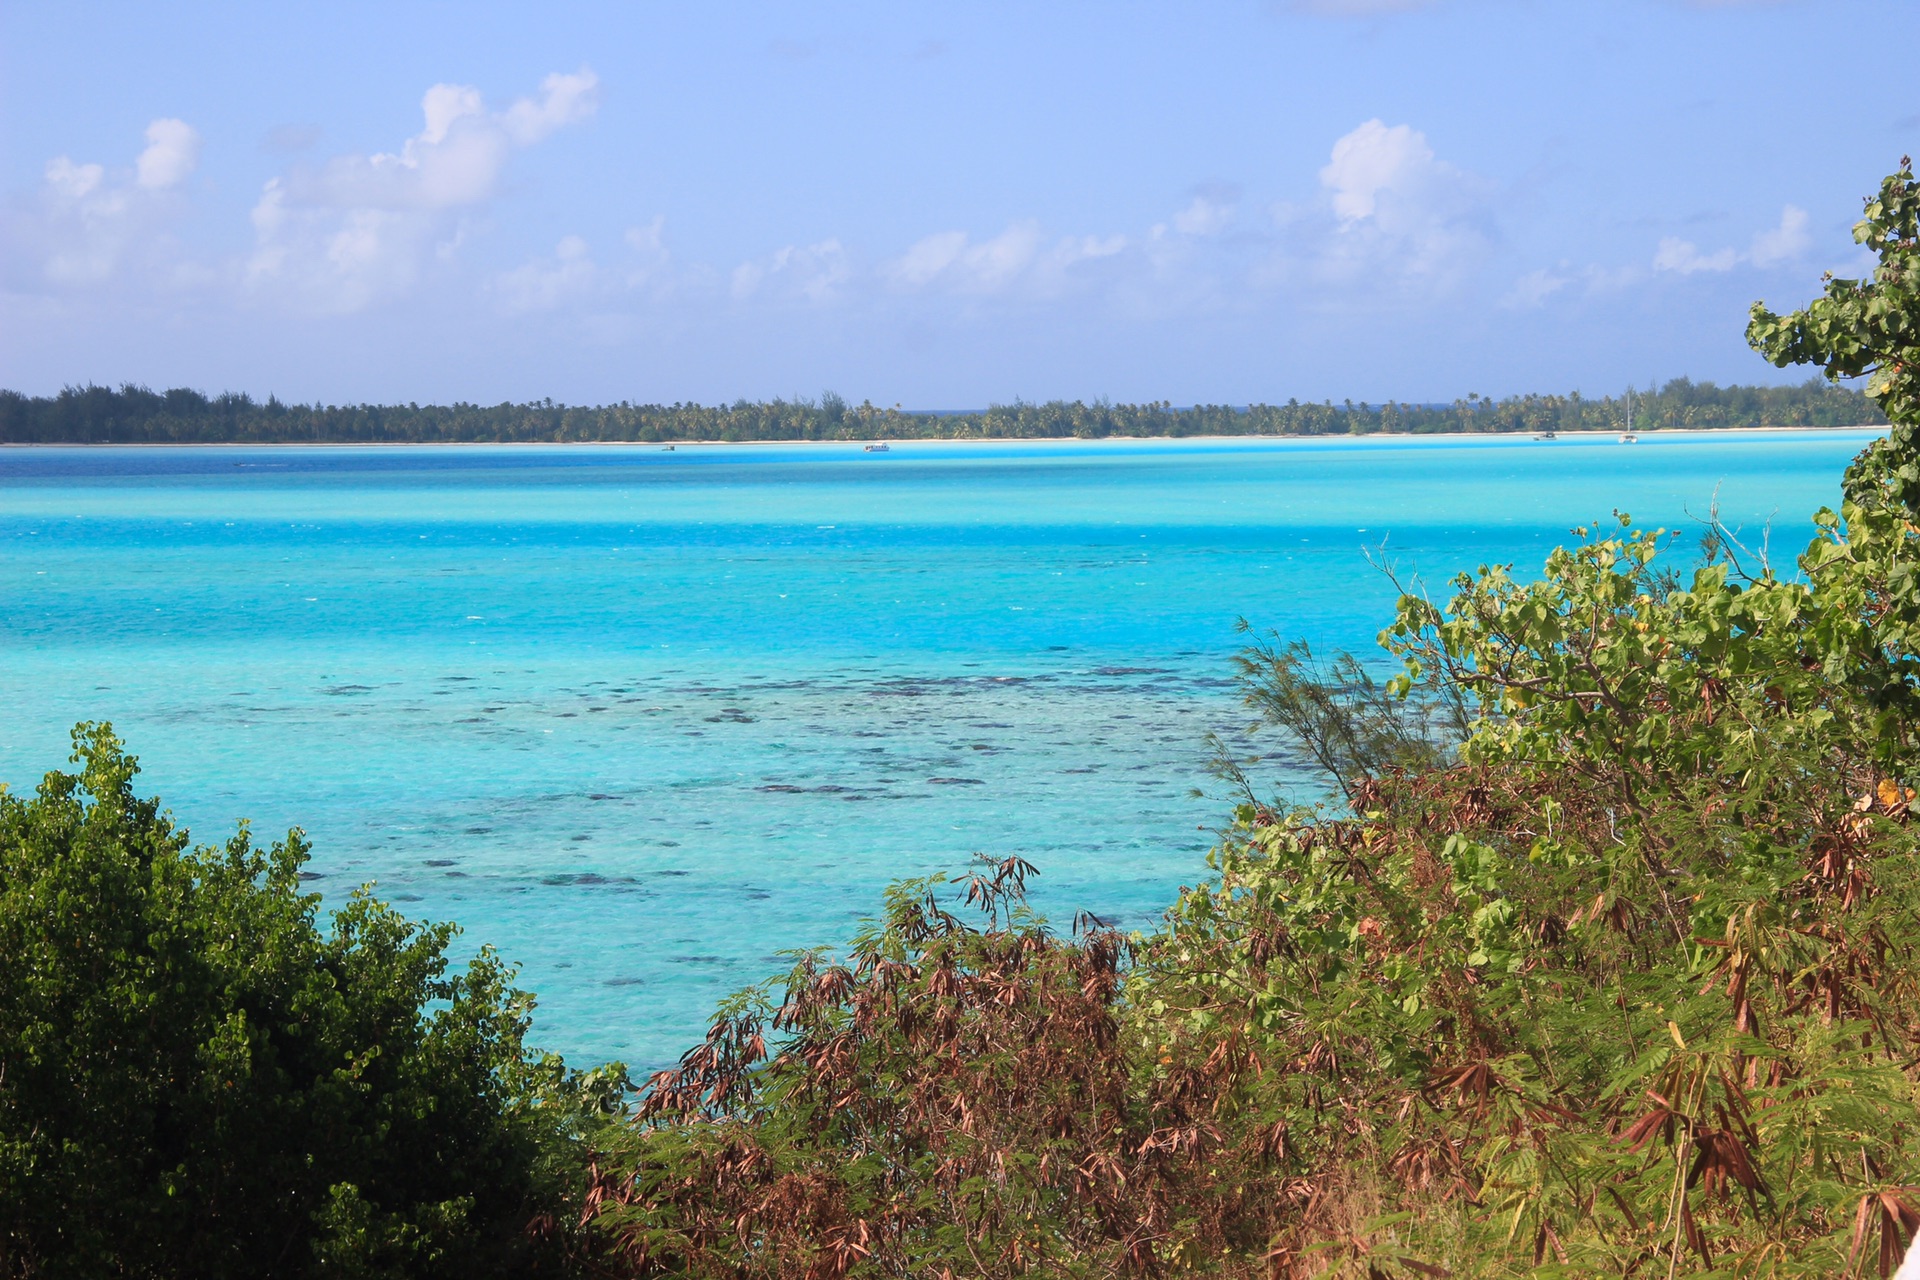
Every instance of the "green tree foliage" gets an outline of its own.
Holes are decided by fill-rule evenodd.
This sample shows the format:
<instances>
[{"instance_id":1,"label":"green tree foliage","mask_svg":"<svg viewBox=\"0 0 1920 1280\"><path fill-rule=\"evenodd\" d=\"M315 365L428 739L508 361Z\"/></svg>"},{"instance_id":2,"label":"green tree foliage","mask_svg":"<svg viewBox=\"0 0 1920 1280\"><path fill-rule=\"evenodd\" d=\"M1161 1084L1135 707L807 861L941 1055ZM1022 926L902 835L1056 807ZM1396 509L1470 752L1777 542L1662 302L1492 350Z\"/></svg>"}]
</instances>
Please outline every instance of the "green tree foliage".
<instances>
[{"instance_id":1,"label":"green tree foliage","mask_svg":"<svg viewBox=\"0 0 1920 1280\"><path fill-rule=\"evenodd\" d=\"M1920 385L1920 184L1915 183L1910 159L1903 156L1900 170L1886 179L1877 195L1866 202L1866 217L1854 228L1855 239L1877 255L1876 271L1866 280L1827 278L1823 296L1804 309L1782 318L1756 302L1748 330L1749 342L1776 365L1811 364L1820 367L1830 380L1867 376L1866 392L1892 423L1887 445L1850 478L1850 496L1862 496L1868 486L1880 486L1911 511L1920 511Z\"/></svg>"},{"instance_id":2,"label":"green tree foliage","mask_svg":"<svg viewBox=\"0 0 1920 1280\"><path fill-rule=\"evenodd\" d=\"M298 831L263 851L242 830L222 848L192 847L152 800L134 794L135 763L105 725L75 730L77 773L51 772L30 799L0 792L0 1202L0 1274L25 1277L487 1276L525 1273L555 1257L570 1167L567 1140L608 1093L608 1077L583 1079L522 1047L531 1003L491 951L450 972L446 955L452 927L414 924L360 892L320 928L317 897L299 891L307 847Z\"/></svg>"},{"instance_id":3,"label":"green tree foliage","mask_svg":"<svg viewBox=\"0 0 1920 1280\"><path fill-rule=\"evenodd\" d=\"M1495 400L1475 395L1444 405L1302 403L1174 407L1167 403L1123 404L1068 402L998 404L983 412L921 413L848 404L838 395L711 407L694 404L567 406L546 401L524 404L298 406L231 393L212 398L185 388L159 393L135 385L70 387L50 398L0 391L0 443L284 443L674 441L1169 437L1468 432L1487 433L1604 431L1736 427L1877 425L1884 419L1862 393L1816 380L1795 387L1719 386L1682 379L1655 390L1597 399L1571 395L1527 395Z\"/></svg>"},{"instance_id":4,"label":"green tree foliage","mask_svg":"<svg viewBox=\"0 0 1920 1280\"><path fill-rule=\"evenodd\" d=\"M1098 929L1064 940L1029 918L992 913L977 928L954 921L936 897L904 892L844 965L804 956L782 990L743 997L678 1070L655 1079L633 1126L607 1147L589 1203L628 1274L758 1277L1192 1272L1242 1276L1887 1276L1920 1222L1920 840L1914 831L1920 532L1911 504L1920 408L1910 398L1915 185L1903 169L1869 205L1860 235L1882 258L1873 283L1835 281L1808 311L1754 320L1756 346L1845 376L1866 373L1895 430L1861 456L1792 570L1775 567L1715 526L1691 569L1667 566L1673 540L1618 516L1579 530L1532 581L1494 565L1457 579L1443 604L1408 591L1381 640L1401 674L1381 683L1357 660L1257 641L1240 666L1250 708L1342 784L1338 806L1292 810L1246 789L1202 884L1183 893L1160 927L1124 943Z\"/></svg>"}]
</instances>

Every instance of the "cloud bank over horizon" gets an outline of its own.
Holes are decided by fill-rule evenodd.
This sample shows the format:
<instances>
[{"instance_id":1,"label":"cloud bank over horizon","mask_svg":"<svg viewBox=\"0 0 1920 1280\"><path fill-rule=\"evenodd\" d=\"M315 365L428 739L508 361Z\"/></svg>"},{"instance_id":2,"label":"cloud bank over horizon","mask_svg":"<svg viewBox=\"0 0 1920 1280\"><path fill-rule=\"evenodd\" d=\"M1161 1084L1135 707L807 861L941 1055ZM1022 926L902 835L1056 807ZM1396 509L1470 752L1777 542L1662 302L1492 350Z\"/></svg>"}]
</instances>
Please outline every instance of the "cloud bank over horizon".
<instances>
[{"instance_id":1,"label":"cloud bank over horizon","mask_svg":"<svg viewBox=\"0 0 1920 1280\"><path fill-rule=\"evenodd\" d=\"M997 160L993 144L950 141L887 157L868 187L787 195L783 138L713 150L712 192L619 176L683 123L667 115L609 121L602 105L643 94L645 80L580 64L523 74L521 91L493 99L473 84L441 79L415 89L412 125L389 110L358 123L388 146L315 150L334 126L264 123L247 130L218 115L156 114L112 148L63 147L39 158L36 183L8 193L0 320L24 340L0 357L0 383L36 392L88 377L287 390L331 399L554 394L557 399L727 399L837 385L932 405L1038 395L1242 399L1331 394L1441 398L1466 390L1548 389L1561 381L1727 374L1699 366L1701 350L1730 365L1746 300L1811 293L1821 270L1855 266L1844 212L1887 166L1859 172L1848 191L1793 174L1752 172L1736 208L1705 206L1694 183L1641 194L1639 208L1569 216L1604 185L1552 136L1518 149L1443 97L1395 102L1363 116L1244 120L1233 140L1246 162L1227 172L1216 154L1196 158L1180 191L1177 155L1148 180L1073 165L1058 184L1035 183L1036 155L1018 176L948 198L913 198L949 170L971 179ZM1617 328L1676 313L1730 330L1653 370L1589 356ZM1322 25L1336 8L1380 28L1441 20L1421 5L1317 5L1296 21ZM834 163L875 150L872 137L807 144ZM1118 153L1153 124L1117 116ZM943 42L916 46L914 62L950 59ZM947 127L983 126L962 107L938 116ZM1115 199L1067 199L1096 181ZM763 173L735 172L756 155Z\"/></svg>"}]
</instances>

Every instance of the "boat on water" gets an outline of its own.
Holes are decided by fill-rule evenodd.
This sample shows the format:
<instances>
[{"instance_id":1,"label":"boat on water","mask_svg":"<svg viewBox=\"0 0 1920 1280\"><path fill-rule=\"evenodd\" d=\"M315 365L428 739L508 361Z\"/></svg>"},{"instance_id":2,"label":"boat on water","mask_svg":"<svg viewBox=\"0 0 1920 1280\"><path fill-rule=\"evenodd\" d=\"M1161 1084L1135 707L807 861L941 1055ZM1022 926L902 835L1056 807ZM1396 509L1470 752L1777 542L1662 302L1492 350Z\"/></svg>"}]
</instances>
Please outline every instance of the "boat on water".
<instances>
[{"instance_id":1,"label":"boat on water","mask_svg":"<svg viewBox=\"0 0 1920 1280\"><path fill-rule=\"evenodd\" d=\"M1633 444L1638 442L1638 436L1630 431L1619 435L1619 442L1625 444Z\"/></svg>"},{"instance_id":2,"label":"boat on water","mask_svg":"<svg viewBox=\"0 0 1920 1280\"><path fill-rule=\"evenodd\" d=\"M869 443L864 447L864 451L869 452L890 452L890 446L883 442Z\"/></svg>"},{"instance_id":3,"label":"boat on water","mask_svg":"<svg viewBox=\"0 0 1920 1280\"><path fill-rule=\"evenodd\" d=\"M670 444L663 447L662 451L675 451L676 446L671 444Z\"/></svg>"},{"instance_id":4,"label":"boat on water","mask_svg":"<svg viewBox=\"0 0 1920 1280\"><path fill-rule=\"evenodd\" d=\"M1537 441L1551 441L1557 439L1555 431L1548 430L1540 433L1535 434L1533 438Z\"/></svg>"}]
</instances>

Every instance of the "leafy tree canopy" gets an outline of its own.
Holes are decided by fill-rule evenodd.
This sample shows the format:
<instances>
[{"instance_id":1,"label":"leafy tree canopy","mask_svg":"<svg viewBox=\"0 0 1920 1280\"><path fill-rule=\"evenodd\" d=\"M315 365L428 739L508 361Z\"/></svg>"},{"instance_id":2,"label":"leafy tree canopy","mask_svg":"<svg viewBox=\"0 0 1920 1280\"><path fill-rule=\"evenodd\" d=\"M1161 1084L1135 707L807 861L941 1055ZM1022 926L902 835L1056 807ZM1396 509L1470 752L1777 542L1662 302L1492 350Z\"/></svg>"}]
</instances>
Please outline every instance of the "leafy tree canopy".
<instances>
[{"instance_id":1,"label":"leafy tree canopy","mask_svg":"<svg viewBox=\"0 0 1920 1280\"><path fill-rule=\"evenodd\" d=\"M1870 279L1827 278L1824 295L1805 308L1782 318L1755 302L1747 334L1752 345L1776 365L1813 364L1833 380L1868 376L1866 394L1878 403L1892 425L1887 445L1876 451L1871 466L1861 469L1849 486L1852 493L1868 482L1886 486L1893 497L1911 510L1920 510L1920 375L1920 185L1915 182L1910 159L1903 156L1900 170L1885 179L1878 193L1866 202L1864 219L1854 227L1855 240L1876 254L1877 264Z\"/></svg>"},{"instance_id":2,"label":"leafy tree canopy","mask_svg":"<svg viewBox=\"0 0 1920 1280\"><path fill-rule=\"evenodd\" d=\"M53 1277L482 1276L524 1273L555 1252L529 1228L564 1210L568 1135L609 1096L609 1076L584 1079L523 1047L531 999L512 985L513 972L486 949L457 971L447 963L451 926L413 924L361 891L321 926L317 896L299 891L307 845L298 830L263 851L243 828L222 847L189 847L187 834L133 789L136 766L106 725L75 730L77 773L51 772L31 798L0 792L0 1121L0 1274Z\"/></svg>"}]
</instances>

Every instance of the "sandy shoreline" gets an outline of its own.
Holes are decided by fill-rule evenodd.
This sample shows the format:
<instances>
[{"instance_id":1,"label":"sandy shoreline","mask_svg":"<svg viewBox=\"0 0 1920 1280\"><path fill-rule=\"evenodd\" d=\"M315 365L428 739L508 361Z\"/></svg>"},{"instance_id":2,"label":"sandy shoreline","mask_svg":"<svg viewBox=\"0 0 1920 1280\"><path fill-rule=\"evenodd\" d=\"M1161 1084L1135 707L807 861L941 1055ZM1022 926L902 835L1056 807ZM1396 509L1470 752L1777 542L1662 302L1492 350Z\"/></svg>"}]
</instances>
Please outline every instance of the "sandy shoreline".
<instances>
[{"instance_id":1,"label":"sandy shoreline","mask_svg":"<svg viewBox=\"0 0 1920 1280\"><path fill-rule=\"evenodd\" d=\"M851 439L611 441L360 441L0 442L0 449L284 449L533 448L676 449L754 447L852 448L884 443L891 449L925 445L1074 445L1078 446L1216 444L1240 443L1281 445L1318 441L1399 443L1412 441L1517 440L1540 443L1618 439L1614 429L1559 432L1553 441L1540 440L1530 431L1474 432L1373 432L1355 436L1346 433L1075 437L864 437ZM1640 430L1639 441L1885 431L1885 424L1839 427L1786 426Z\"/></svg>"}]
</instances>

